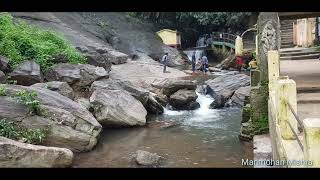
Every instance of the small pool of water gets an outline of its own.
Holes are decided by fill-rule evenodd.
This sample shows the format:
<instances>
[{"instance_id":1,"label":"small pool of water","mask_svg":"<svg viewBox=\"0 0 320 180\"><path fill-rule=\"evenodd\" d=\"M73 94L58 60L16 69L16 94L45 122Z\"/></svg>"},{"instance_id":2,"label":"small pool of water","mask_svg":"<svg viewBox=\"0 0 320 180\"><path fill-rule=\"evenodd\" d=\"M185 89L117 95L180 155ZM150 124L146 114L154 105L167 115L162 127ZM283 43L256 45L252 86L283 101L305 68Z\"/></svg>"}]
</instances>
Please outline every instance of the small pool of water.
<instances>
[{"instance_id":1,"label":"small pool of water","mask_svg":"<svg viewBox=\"0 0 320 180\"><path fill-rule=\"evenodd\" d=\"M179 125L168 128L156 128L148 127L116 129L104 129L97 145L95 149L90 152L77 154L75 156L74 167L138 167L132 160L132 155L138 150L144 150L158 154L165 158L161 163L161 167L241 167L241 159L253 159L252 144L239 141L238 136L240 128L241 112L239 108L228 108L217 110L208 108L213 99L210 96L199 95L197 100L202 107L193 111L174 111L166 110L163 115L149 117L148 122L152 123L164 121L173 121L178 123Z\"/></svg>"}]
</instances>

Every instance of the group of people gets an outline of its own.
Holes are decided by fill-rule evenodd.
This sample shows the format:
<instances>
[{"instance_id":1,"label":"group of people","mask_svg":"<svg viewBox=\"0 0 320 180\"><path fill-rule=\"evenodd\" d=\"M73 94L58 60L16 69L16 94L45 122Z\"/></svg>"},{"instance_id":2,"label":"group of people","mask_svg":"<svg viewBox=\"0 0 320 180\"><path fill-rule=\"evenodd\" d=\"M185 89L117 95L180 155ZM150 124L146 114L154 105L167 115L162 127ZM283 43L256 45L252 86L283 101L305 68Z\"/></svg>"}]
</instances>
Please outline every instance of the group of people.
<instances>
[{"instance_id":1,"label":"group of people","mask_svg":"<svg viewBox=\"0 0 320 180\"><path fill-rule=\"evenodd\" d=\"M208 59L204 54L201 58L197 59L201 62L201 66L200 66L202 71L206 74L206 73L208 70ZM192 69L193 73L195 72L196 68L196 52L194 51L192 55L192 62L191 60L192 65Z\"/></svg>"},{"instance_id":2,"label":"group of people","mask_svg":"<svg viewBox=\"0 0 320 180\"><path fill-rule=\"evenodd\" d=\"M249 61L245 61L242 56L238 56L240 55L236 56L236 66L239 72L243 69L241 68L247 69L245 70L257 69L257 62L254 58L250 58L250 60ZM199 70L201 70L205 75L207 72L209 67L208 64L208 58L204 55L200 58L197 60L200 61L201 65ZM196 63L197 65L196 56L196 52L194 51L191 58L192 70L193 73L195 73L196 69ZM162 58L163 69L163 73L167 73L166 69L168 62L168 53L165 53L165 54Z\"/></svg>"},{"instance_id":3,"label":"group of people","mask_svg":"<svg viewBox=\"0 0 320 180\"><path fill-rule=\"evenodd\" d=\"M242 57L238 55L237 57L236 55L236 66L239 72L243 69L241 68L243 68L249 71L252 69L257 69L257 62L254 58L250 58L250 61L245 62L243 58L244 57Z\"/></svg>"}]
</instances>

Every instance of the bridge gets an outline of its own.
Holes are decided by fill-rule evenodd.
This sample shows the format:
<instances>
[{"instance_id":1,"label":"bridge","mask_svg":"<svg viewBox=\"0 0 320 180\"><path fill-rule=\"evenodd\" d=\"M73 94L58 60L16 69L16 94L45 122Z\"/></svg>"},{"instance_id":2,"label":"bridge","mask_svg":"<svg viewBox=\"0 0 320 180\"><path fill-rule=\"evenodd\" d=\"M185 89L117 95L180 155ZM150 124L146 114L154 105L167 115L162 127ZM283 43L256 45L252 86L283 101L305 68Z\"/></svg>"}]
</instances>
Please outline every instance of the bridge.
<instances>
[{"instance_id":1,"label":"bridge","mask_svg":"<svg viewBox=\"0 0 320 180\"><path fill-rule=\"evenodd\" d=\"M232 50L236 49L235 48L235 41L237 36L233 34L221 32L212 32L211 35L211 40L207 40L209 41L205 43L208 45L202 46L194 47L186 49L187 51L190 50L213 50L211 49L217 46L224 48L227 47Z\"/></svg>"}]
</instances>

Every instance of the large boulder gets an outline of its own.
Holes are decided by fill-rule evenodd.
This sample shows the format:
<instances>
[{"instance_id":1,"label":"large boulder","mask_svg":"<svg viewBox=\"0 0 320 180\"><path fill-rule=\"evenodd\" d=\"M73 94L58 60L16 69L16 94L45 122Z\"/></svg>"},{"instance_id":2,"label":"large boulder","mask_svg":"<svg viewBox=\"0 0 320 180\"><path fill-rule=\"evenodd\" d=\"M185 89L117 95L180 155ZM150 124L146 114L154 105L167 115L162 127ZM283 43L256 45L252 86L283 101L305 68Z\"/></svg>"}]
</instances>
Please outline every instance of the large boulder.
<instances>
[{"instance_id":1,"label":"large boulder","mask_svg":"<svg viewBox=\"0 0 320 180\"><path fill-rule=\"evenodd\" d=\"M160 156L155 153L151 153L146 151L141 150L137 150L139 151L136 151L135 160L138 165L149 166L158 166L159 164L159 163L161 156Z\"/></svg>"},{"instance_id":2,"label":"large boulder","mask_svg":"<svg viewBox=\"0 0 320 180\"><path fill-rule=\"evenodd\" d=\"M106 80L96 81L92 83L91 87L91 91L94 91L98 89L115 90L117 90L122 89L127 91L134 97L138 100L144 105L147 103L149 96L149 91L134 84L128 81L124 80L114 79L115 80L107 79Z\"/></svg>"},{"instance_id":3,"label":"large boulder","mask_svg":"<svg viewBox=\"0 0 320 180\"><path fill-rule=\"evenodd\" d=\"M105 56L95 52L90 52L92 53L86 53L85 56L87 58L88 64L96 66L103 67L107 72L111 71L111 67L112 65L110 61L106 59L106 57Z\"/></svg>"},{"instance_id":4,"label":"large boulder","mask_svg":"<svg viewBox=\"0 0 320 180\"><path fill-rule=\"evenodd\" d=\"M126 91L122 90L116 90L96 89L92 94L90 98L90 102L93 109L93 113L97 119L104 127L108 127L108 126L112 127L133 126L141 126L146 124L146 118L147 112L141 102L137 100Z\"/></svg>"},{"instance_id":5,"label":"large boulder","mask_svg":"<svg viewBox=\"0 0 320 180\"><path fill-rule=\"evenodd\" d=\"M145 107L148 112L148 113L153 114L162 114L164 111L164 109L162 105L150 94L149 95L148 100L146 105L145 106Z\"/></svg>"},{"instance_id":6,"label":"large boulder","mask_svg":"<svg viewBox=\"0 0 320 180\"><path fill-rule=\"evenodd\" d=\"M10 73L11 80L16 80L19 85L29 86L36 83L43 82L43 77L41 72L40 67L36 62L32 61L26 61L16 67L13 71L14 72Z\"/></svg>"},{"instance_id":7,"label":"large boulder","mask_svg":"<svg viewBox=\"0 0 320 180\"><path fill-rule=\"evenodd\" d=\"M62 95L67 97L73 100L74 98L74 94L73 90L69 85L68 83L64 82L54 81L50 81L52 82L42 83L38 83L31 86L33 87L46 88L52 91L55 91Z\"/></svg>"},{"instance_id":8,"label":"large boulder","mask_svg":"<svg viewBox=\"0 0 320 180\"><path fill-rule=\"evenodd\" d=\"M200 107L200 105L196 100L198 97L194 90L180 89L182 90L179 90L172 95L171 94L170 99L169 101L173 108L179 110L193 110Z\"/></svg>"},{"instance_id":9,"label":"large boulder","mask_svg":"<svg viewBox=\"0 0 320 180\"><path fill-rule=\"evenodd\" d=\"M6 78L5 74L0 70L0 84L5 82Z\"/></svg>"},{"instance_id":10,"label":"large boulder","mask_svg":"<svg viewBox=\"0 0 320 180\"><path fill-rule=\"evenodd\" d=\"M153 114L162 114L163 112L163 108L151 94L150 96L150 92L147 90L138 86L137 86L129 81L117 79L110 80L112 79L105 79L107 80L96 81L92 83L91 87L91 91L94 91L98 89L115 90L124 90L128 92L135 98L140 101L148 112L148 113Z\"/></svg>"},{"instance_id":11,"label":"large boulder","mask_svg":"<svg viewBox=\"0 0 320 180\"><path fill-rule=\"evenodd\" d=\"M2 56L0 56L0 70L4 72L8 72L10 70L9 61L8 59Z\"/></svg>"},{"instance_id":12,"label":"large boulder","mask_svg":"<svg viewBox=\"0 0 320 180\"><path fill-rule=\"evenodd\" d=\"M226 98L225 100L224 96L220 95L217 95L214 99L214 101L210 104L209 108L210 106L210 109L219 109L224 107L226 102Z\"/></svg>"},{"instance_id":13,"label":"large boulder","mask_svg":"<svg viewBox=\"0 0 320 180\"><path fill-rule=\"evenodd\" d=\"M241 87L249 86L250 84L250 77L244 74L237 74L235 75L226 75L220 76L214 79L211 79L205 82L207 85L207 93L211 95L214 98L221 95L224 99L228 99L231 98L231 97L235 91Z\"/></svg>"},{"instance_id":14,"label":"large boulder","mask_svg":"<svg viewBox=\"0 0 320 180\"><path fill-rule=\"evenodd\" d=\"M47 72L45 76L48 81L61 81L66 82L71 86L76 89L80 89L83 87L90 86L92 82L104 78L108 78L108 73L104 68L91 65L87 64L75 64L61 63L55 65Z\"/></svg>"},{"instance_id":15,"label":"large boulder","mask_svg":"<svg viewBox=\"0 0 320 180\"><path fill-rule=\"evenodd\" d=\"M250 96L251 86L244 86L246 87L241 87L237 90L235 92L231 98L228 102L227 105L230 106L234 106L243 107L245 99L245 98Z\"/></svg>"},{"instance_id":16,"label":"large boulder","mask_svg":"<svg viewBox=\"0 0 320 180\"><path fill-rule=\"evenodd\" d=\"M49 147L44 146L34 145L23 143L6 138L0 136L0 167L5 168L55 168L67 167L71 166L73 159L73 154L70 150L65 148Z\"/></svg>"},{"instance_id":17,"label":"large boulder","mask_svg":"<svg viewBox=\"0 0 320 180\"><path fill-rule=\"evenodd\" d=\"M44 145L66 148L76 152L90 151L96 144L98 136L102 128L101 126L89 111L88 111L77 103L66 97L61 95L57 92L52 91L45 88L35 87L29 87L14 85L4 85L7 92L7 96L0 96L0 118L4 118L11 121L14 121L27 128L49 128L48 135L44 141ZM38 95L34 98L40 102L40 111L35 115L30 116L29 109L25 105L18 103L12 98L17 92L23 90L30 92L33 91Z\"/></svg>"},{"instance_id":18,"label":"large boulder","mask_svg":"<svg viewBox=\"0 0 320 180\"><path fill-rule=\"evenodd\" d=\"M188 80L172 79L164 79L162 80L157 80L151 84L152 86L156 88L161 89L163 94L169 96L181 89L184 89L195 90L197 86L195 81Z\"/></svg>"}]
</instances>

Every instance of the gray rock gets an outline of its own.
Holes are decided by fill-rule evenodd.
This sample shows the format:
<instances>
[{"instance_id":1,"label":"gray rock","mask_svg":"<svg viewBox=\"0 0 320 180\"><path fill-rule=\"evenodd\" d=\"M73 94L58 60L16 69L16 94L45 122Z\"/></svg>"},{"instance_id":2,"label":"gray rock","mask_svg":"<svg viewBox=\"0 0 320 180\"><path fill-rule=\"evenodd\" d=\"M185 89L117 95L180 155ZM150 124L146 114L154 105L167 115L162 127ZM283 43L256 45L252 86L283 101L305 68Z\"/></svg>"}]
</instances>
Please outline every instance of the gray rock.
<instances>
[{"instance_id":1,"label":"gray rock","mask_svg":"<svg viewBox=\"0 0 320 180\"><path fill-rule=\"evenodd\" d=\"M198 93L203 94L207 94L207 85L198 85L196 91Z\"/></svg>"},{"instance_id":2,"label":"gray rock","mask_svg":"<svg viewBox=\"0 0 320 180\"><path fill-rule=\"evenodd\" d=\"M136 159L135 159L137 164L139 165L148 166L155 166L159 165L159 161L161 157L155 153L151 153L146 151L145 151L140 150L136 151Z\"/></svg>"},{"instance_id":3,"label":"gray rock","mask_svg":"<svg viewBox=\"0 0 320 180\"><path fill-rule=\"evenodd\" d=\"M224 97L225 96L219 95L217 96L216 96L214 100L210 105L210 109L216 109L223 108L225 106L226 100Z\"/></svg>"},{"instance_id":4,"label":"gray rock","mask_svg":"<svg viewBox=\"0 0 320 180\"><path fill-rule=\"evenodd\" d=\"M138 100L144 105L146 105L147 102L149 97L149 91L145 89L135 85L129 81L116 79L110 80L112 79L105 79L107 80L96 81L92 83L91 87L91 91L94 91L98 89L114 90L118 90L122 89L129 92L130 94Z\"/></svg>"},{"instance_id":5,"label":"gray rock","mask_svg":"<svg viewBox=\"0 0 320 180\"><path fill-rule=\"evenodd\" d=\"M7 91L7 96L0 96L0 118L3 118L20 123L20 125L29 128L49 128L49 132L47 137L44 142L44 145L66 148L76 152L81 152L91 150L96 145L98 136L102 128L101 126L89 111L82 107L77 103L66 97L61 95L58 93L44 88L20 86L16 85L4 85ZM34 98L40 102L40 112L36 115L30 116L29 110L26 106L16 102L11 96L21 90L32 91L36 91L37 96Z\"/></svg>"},{"instance_id":6,"label":"gray rock","mask_svg":"<svg viewBox=\"0 0 320 180\"><path fill-rule=\"evenodd\" d=\"M228 106L234 106L243 107L245 99L245 98L250 96L251 86L244 86L246 87L241 87L237 90L235 92L231 98L228 102Z\"/></svg>"},{"instance_id":7,"label":"gray rock","mask_svg":"<svg viewBox=\"0 0 320 180\"><path fill-rule=\"evenodd\" d=\"M161 114L165 111L164 110L163 106L159 103L157 101L150 93L146 106L145 104L145 107L148 112L148 113L153 114Z\"/></svg>"},{"instance_id":8,"label":"gray rock","mask_svg":"<svg viewBox=\"0 0 320 180\"><path fill-rule=\"evenodd\" d=\"M40 70L40 67L36 62L32 61L26 61L16 67L13 71L14 72L10 73L11 80L16 80L19 85L29 86L36 83L43 82L43 78L42 74Z\"/></svg>"},{"instance_id":9,"label":"gray rock","mask_svg":"<svg viewBox=\"0 0 320 180\"><path fill-rule=\"evenodd\" d=\"M52 60L55 64L60 63L68 63L69 59L68 58L65 54L56 54L58 55L54 55L52 58Z\"/></svg>"},{"instance_id":10,"label":"gray rock","mask_svg":"<svg viewBox=\"0 0 320 180\"><path fill-rule=\"evenodd\" d=\"M112 67L111 61L106 58L105 55L100 54L95 52L89 52L91 53L86 53L85 56L87 58L88 64L96 66L102 67L108 72L112 71L111 70L111 65Z\"/></svg>"},{"instance_id":11,"label":"gray rock","mask_svg":"<svg viewBox=\"0 0 320 180\"><path fill-rule=\"evenodd\" d=\"M56 81L50 81L52 82L42 83L38 83L31 86L33 87L46 88L52 91L55 91L62 95L67 97L73 100L74 98L74 94L73 89L67 84L69 83Z\"/></svg>"},{"instance_id":12,"label":"gray rock","mask_svg":"<svg viewBox=\"0 0 320 180\"><path fill-rule=\"evenodd\" d=\"M5 82L6 78L5 74L0 70L0 84Z\"/></svg>"},{"instance_id":13,"label":"gray rock","mask_svg":"<svg viewBox=\"0 0 320 180\"><path fill-rule=\"evenodd\" d=\"M68 149L64 148L48 147L44 146L34 145L23 143L2 137L0 137L0 167L5 168L55 168L67 167L71 166L73 159L73 153Z\"/></svg>"},{"instance_id":14,"label":"gray rock","mask_svg":"<svg viewBox=\"0 0 320 180\"><path fill-rule=\"evenodd\" d=\"M8 71L10 68L8 62L9 64L9 60L6 58L0 55L0 70L4 72L8 72Z\"/></svg>"},{"instance_id":15,"label":"gray rock","mask_svg":"<svg viewBox=\"0 0 320 180\"><path fill-rule=\"evenodd\" d=\"M156 94L152 96L156 99L156 101L164 107L167 107L165 106L169 103L169 99L167 98L168 97L162 94Z\"/></svg>"},{"instance_id":16,"label":"gray rock","mask_svg":"<svg viewBox=\"0 0 320 180\"><path fill-rule=\"evenodd\" d=\"M222 70L214 67L210 67L208 68L210 72L221 72Z\"/></svg>"},{"instance_id":17,"label":"gray rock","mask_svg":"<svg viewBox=\"0 0 320 180\"><path fill-rule=\"evenodd\" d=\"M104 68L91 65L87 64L77 64L79 65L73 64L61 63L53 66L51 70L50 69L46 75L46 79L50 81L61 81L66 82L71 86L76 89L80 89L83 87L89 86L95 81L104 78L108 78L108 73Z\"/></svg>"},{"instance_id":18,"label":"gray rock","mask_svg":"<svg viewBox=\"0 0 320 180\"><path fill-rule=\"evenodd\" d=\"M150 93L149 91L145 89L135 85L129 81L117 79L110 80L112 79L107 79L105 80L97 81L93 82L91 86L91 90L94 91L98 89L115 90L124 90L128 92L135 98L140 101L148 112L148 113L153 114L162 114L163 112L163 107L154 98Z\"/></svg>"},{"instance_id":19,"label":"gray rock","mask_svg":"<svg viewBox=\"0 0 320 180\"><path fill-rule=\"evenodd\" d=\"M182 90L179 90L172 95L171 94L170 99L169 101L173 108L179 110L192 110L197 108L201 106L199 105L198 107L196 100L198 96L197 95L194 90L180 89Z\"/></svg>"},{"instance_id":20,"label":"gray rock","mask_svg":"<svg viewBox=\"0 0 320 180\"><path fill-rule=\"evenodd\" d=\"M211 79L205 82L208 86L207 87L207 93L211 95L214 99L215 97L220 95L224 97L224 99L228 99L231 98L231 97L235 91L241 87L249 86L250 84L250 77L244 74L239 74L235 75L226 75L220 76L214 79Z\"/></svg>"},{"instance_id":21,"label":"gray rock","mask_svg":"<svg viewBox=\"0 0 320 180\"><path fill-rule=\"evenodd\" d=\"M104 127L108 127L108 126L112 127L131 126L141 126L146 124L146 118L147 112L141 102L137 100L133 97L126 91L122 90L116 90L96 89L92 94L90 98L90 102L94 110L93 114L94 114L97 119Z\"/></svg>"},{"instance_id":22,"label":"gray rock","mask_svg":"<svg viewBox=\"0 0 320 180\"><path fill-rule=\"evenodd\" d=\"M76 100L80 105L88 110L90 110L91 105L89 99L84 98L80 98Z\"/></svg>"},{"instance_id":23,"label":"gray rock","mask_svg":"<svg viewBox=\"0 0 320 180\"><path fill-rule=\"evenodd\" d=\"M185 89L194 90L196 89L196 82L194 81L189 80L171 79L162 79L164 80L159 80L152 83L151 85L156 88L161 89L163 94L169 96L181 89Z\"/></svg>"}]
</instances>

